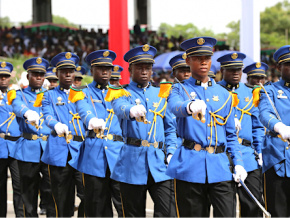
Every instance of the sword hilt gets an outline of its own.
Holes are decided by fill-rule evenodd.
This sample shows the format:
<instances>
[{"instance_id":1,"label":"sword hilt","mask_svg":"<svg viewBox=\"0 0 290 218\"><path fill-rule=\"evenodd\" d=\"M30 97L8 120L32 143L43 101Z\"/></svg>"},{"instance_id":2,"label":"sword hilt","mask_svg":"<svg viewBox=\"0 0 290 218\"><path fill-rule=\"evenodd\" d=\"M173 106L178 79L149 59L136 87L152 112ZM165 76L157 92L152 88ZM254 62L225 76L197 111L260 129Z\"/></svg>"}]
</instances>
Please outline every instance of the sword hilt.
<instances>
[{"instance_id":1,"label":"sword hilt","mask_svg":"<svg viewBox=\"0 0 290 218\"><path fill-rule=\"evenodd\" d=\"M96 133L96 137L102 139L105 137L104 132L104 130L100 128L96 129L94 129L92 130Z\"/></svg>"}]
</instances>

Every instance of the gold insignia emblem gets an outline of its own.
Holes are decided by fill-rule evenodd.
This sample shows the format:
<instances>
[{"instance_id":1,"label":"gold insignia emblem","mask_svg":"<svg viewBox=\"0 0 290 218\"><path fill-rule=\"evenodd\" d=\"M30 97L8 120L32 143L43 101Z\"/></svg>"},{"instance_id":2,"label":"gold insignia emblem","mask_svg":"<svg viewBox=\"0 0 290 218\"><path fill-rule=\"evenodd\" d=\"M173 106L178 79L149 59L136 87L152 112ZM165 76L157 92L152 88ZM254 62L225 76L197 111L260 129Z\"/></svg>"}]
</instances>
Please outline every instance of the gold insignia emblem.
<instances>
[{"instance_id":1,"label":"gold insignia emblem","mask_svg":"<svg viewBox=\"0 0 290 218\"><path fill-rule=\"evenodd\" d=\"M99 88L100 90L101 86L100 83L99 85L98 83L97 88Z\"/></svg>"},{"instance_id":2,"label":"gold insignia emblem","mask_svg":"<svg viewBox=\"0 0 290 218\"><path fill-rule=\"evenodd\" d=\"M238 55L237 53L233 53L231 56L232 59L235 59L239 56Z\"/></svg>"},{"instance_id":3,"label":"gold insignia emblem","mask_svg":"<svg viewBox=\"0 0 290 218\"><path fill-rule=\"evenodd\" d=\"M42 62L42 60L39 56L36 60L37 65L38 64L41 64Z\"/></svg>"},{"instance_id":4,"label":"gold insignia emblem","mask_svg":"<svg viewBox=\"0 0 290 218\"><path fill-rule=\"evenodd\" d=\"M153 102L153 107L156 108L159 106L157 102Z\"/></svg>"},{"instance_id":5,"label":"gold insignia emblem","mask_svg":"<svg viewBox=\"0 0 290 218\"><path fill-rule=\"evenodd\" d=\"M195 100L194 99L196 98L197 94L195 92L191 92L190 95L191 99Z\"/></svg>"},{"instance_id":6,"label":"gold insignia emblem","mask_svg":"<svg viewBox=\"0 0 290 218\"><path fill-rule=\"evenodd\" d=\"M289 87L289 83L287 81L285 84L286 87Z\"/></svg>"},{"instance_id":7,"label":"gold insignia emblem","mask_svg":"<svg viewBox=\"0 0 290 218\"><path fill-rule=\"evenodd\" d=\"M183 59L186 59L187 57L186 53L185 52L182 56Z\"/></svg>"},{"instance_id":8,"label":"gold insignia emblem","mask_svg":"<svg viewBox=\"0 0 290 218\"><path fill-rule=\"evenodd\" d=\"M114 70L115 72L119 70L119 66L114 66L113 72Z\"/></svg>"},{"instance_id":9,"label":"gold insignia emblem","mask_svg":"<svg viewBox=\"0 0 290 218\"><path fill-rule=\"evenodd\" d=\"M205 42L206 41L202 38L199 38L197 41L198 46L199 45L203 45Z\"/></svg>"},{"instance_id":10,"label":"gold insignia emblem","mask_svg":"<svg viewBox=\"0 0 290 218\"><path fill-rule=\"evenodd\" d=\"M56 68L53 68L52 71L54 73L56 73Z\"/></svg>"},{"instance_id":11,"label":"gold insignia emblem","mask_svg":"<svg viewBox=\"0 0 290 218\"><path fill-rule=\"evenodd\" d=\"M110 52L109 51L105 51L103 54L103 57L105 57L109 56Z\"/></svg>"},{"instance_id":12,"label":"gold insignia emblem","mask_svg":"<svg viewBox=\"0 0 290 218\"><path fill-rule=\"evenodd\" d=\"M65 55L66 58L69 59L73 56L72 55L70 52L67 52Z\"/></svg>"},{"instance_id":13,"label":"gold insignia emblem","mask_svg":"<svg viewBox=\"0 0 290 218\"><path fill-rule=\"evenodd\" d=\"M249 97L245 97L245 102L249 102L250 101Z\"/></svg>"},{"instance_id":14,"label":"gold insignia emblem","mask_svg":"<svg viewBox=\"0 0 290 218\"><path fill-rule=\"evenodd\" d=\"M229 84L227 84L227 88L231 88L231 85Z\"/></svg>"},{"instance_id":15,"label":"gold insignia emblem","mask_svg":"<svg viewBox=\"0 0 290 218\"><path fill-rule=\"evenodd\" d=\"M143 51L146 52L149 50L150 46L147 44L145 44L142 48Z\"/></svg>"},{"instance_id":16,"label":"gold insignia emblem","mask_svg":"<svg viewBox=\"0 0 290 218\"><path fill-rule=\"evenodd\" d=\"M256 63L256 68L260 68L261 67L261 63L259 62Z\"/></svg>"},{"instance_id":17,"label":"gold insignia emblem","mask_svg":"<svg viewBox=\"0 0 290 218\"><path fill-rule=\"evenodd\" d=\"M213 96L212 100L215 101L219 101L219 96Z\"/></svg>"},{"instance_id":18,"label":"gold insignia emblem","mask_svg":"<svg viewBox=\"0 0 290 218\"><path fill-rule=\"evenodd\" d=\"M209 151L207 152L211 154L214 153L215 150L214 147L207 147L206 150Z\"/></svg>"},{"instance_id":19,"label":"gold insignia emblem","mask_svg":"<svg viewBox=\"0 0 290 218\"><path fill-rule=\"evenodd\" d=\"M277 98L282 99L287 99L288 97L284 95L283 96L284 92L283 90L278 90L278 94L279 94L277 97Z\"/></svg>"},{"instance_id":20,"label":"gold insignia emblem","mask_svg":"<svg viewBox=\"0 0 290 218\"><path fill-rule=\"evenodd\" d=\"M1 65L2 68L6 67L6 62L2 62Z\"/></svg>"},{"instance_id":21,"label":"gold insignia emblem","mask_svg":"<svg viewBox=\"0 0 290 218\"><path fill-rule=\"evenodd\" d=\"M81 66L79 66L75 69L78 71L82 70L81 69Z\"/></svg>"}]
</instances>

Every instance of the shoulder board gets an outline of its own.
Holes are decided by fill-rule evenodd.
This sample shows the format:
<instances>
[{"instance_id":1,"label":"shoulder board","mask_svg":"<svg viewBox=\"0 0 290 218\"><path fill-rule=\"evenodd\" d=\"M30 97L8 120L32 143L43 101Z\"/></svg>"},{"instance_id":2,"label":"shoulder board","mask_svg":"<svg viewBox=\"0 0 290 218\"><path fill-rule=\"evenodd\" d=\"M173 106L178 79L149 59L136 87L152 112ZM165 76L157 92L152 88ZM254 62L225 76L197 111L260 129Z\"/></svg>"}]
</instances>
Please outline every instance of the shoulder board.
<instances>
[{"instance_id":1,"label":"shoulder board","mask_svg":"<svg viewBox=\"0 0 290 218\"><path fill-rule=\"evenodd\" d=\"M86 97L85 96L82 90L77 88L78 87L70 87L70 91L68 99L69 100L73 103L78 102L76 101L82 100Z\"/></svg>"},{"instance_id":2,"label":"shoulder board","mask_svg":"<svg viewBox=\"0 0 290 218\"><path fill-rule=\"evenodd\" d=\"M124 89L124 86L114 87L116 86L109 86L109 87L108 91L104 100L108 102L110 102L115 99L117 99L121 97L126 96L126 97L131 96L130 92Z\"/></svg>"},{"instance_id":3,"label":"shoulder board","mask_svg":"<svg viewBox=\"0 0 290 218\"><path fill-rule=\"evenodd\" d=\"M247 86L247 87L252 89L253 87L254 89L254 85L253 85L246 83L245 82L245 86Z\"/></svg>"},{"instance_id":4,"label":"shoulder board","mask_svg":"<svg viewBox=\"0 0 290 218\"><path fill-rule=\"evenodd\" d=\"M16 90L12 89L13 90L9 90L7 94L8 105L11 105L13 101L16 97Z\"/></svg>"},{"instance_id":5,"label":"shoulder board","mask_svg":"<svg viewBox=\"0 0 290 218\"><path fill-rule=\"evenodd\" d=\"M42 105L42 101L44 93L48 91L49 90L44 90L46 91L41 91L37 93L37 96L35 101L33 105L35 107L41 107Z\"/></svg>"}]
</instances>

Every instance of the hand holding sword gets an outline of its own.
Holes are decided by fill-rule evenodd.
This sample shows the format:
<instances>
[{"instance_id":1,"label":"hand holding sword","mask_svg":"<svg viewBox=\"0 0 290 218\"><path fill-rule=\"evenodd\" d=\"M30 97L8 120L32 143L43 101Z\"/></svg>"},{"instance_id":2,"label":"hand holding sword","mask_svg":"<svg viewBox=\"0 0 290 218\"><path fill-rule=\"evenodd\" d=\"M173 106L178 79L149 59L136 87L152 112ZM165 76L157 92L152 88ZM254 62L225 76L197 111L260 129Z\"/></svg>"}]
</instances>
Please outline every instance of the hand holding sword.
<instances>
[{"instance_id":1,"label":"hand holding sword","mask_svg":"<svg viewBox=\"0 0 290 218\"><path fill-rule=\"evenodd\" d=\"M143 122L145 124L150 124L151 122L146 119L146 111L145 107L141 104L141 100L139 99L137 99L135 100L136 106L133 106L130 111L130 115L132 115L132 117L135 117L137 122Z\"/></svg>"}]
</instances>

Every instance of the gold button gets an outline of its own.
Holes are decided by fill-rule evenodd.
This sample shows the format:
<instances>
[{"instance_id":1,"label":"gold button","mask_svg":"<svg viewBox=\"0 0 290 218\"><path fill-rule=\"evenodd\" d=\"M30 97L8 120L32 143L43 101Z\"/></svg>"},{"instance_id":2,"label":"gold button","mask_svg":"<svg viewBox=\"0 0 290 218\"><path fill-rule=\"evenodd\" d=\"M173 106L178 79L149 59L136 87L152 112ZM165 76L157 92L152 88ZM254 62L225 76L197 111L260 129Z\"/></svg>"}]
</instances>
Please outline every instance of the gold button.
<instances>
[{"instance_id":1,"label":"gold button","mask_svg":"<svg viewBox=\"0 0 290 218\"><path fill-rule=\"evenodd\" d=\"M43 136L43 134L40 134L40 136Z\"/></svg>"},{"instance_id":2,"label":"gold button","mask_svg":"<svg viewBox=\"0 0 290 218\"><path fill-rule=\"evenodd\" d=\"M237 117L237 115L234 116Z\"/></svg>"},{"instance_id":3,"label":"gold button","mask_svg":"<svg viewBox=\"0 0 290 218\"><path fill-rule=\"evenodd\" d=\"M5 103L8 104L8 101Z\"/></svg>"},{"instance_id":4,"label":"gold button","mask_svg":"<svg viewBox=\"0 0 290 218\"><path fill-rule=\"evenodd\" d=\"M203 88L206 90L207 90L207 87Z\"/></svg>"},{"instance_id":5,"label":"gold button","mask_svg":"<svg viewBox=\"0 0 290 218\"><path fill-rule=\"evenodd\" d=\"M209 135L208 140L210 140L210 136Z\"/></svg>"},{"instance_id":6,"label":"gold button","mask_svg":"<svg viewBox=\"0 0 290 218\"><path fill-rule=\"evenodd\" d=\"M148 97L147 99L146 97L146 101L149 101Z\"/></svg>"},{"instance_id":7,"label":"gold button","mask_svg":"<svg viewBox=\"0 0 290 218\"><path fill-rule=\"evenodd\" d=\"M109 147L105 146L105 150L106 149Z\"/></svg>"},{"instance_id":8,"label":"gold button","mask_svg":"<svg viewBox=\"0 0 290 218\"><path fill-rule=\"evenodd\" d=\"M207 124L208 127L210 127L210 124Z\"/></svg>"},{"instance_id":9,"label":"gold button","mask_svg":"<svg viewBox=\"0 0 290 218\"><path fill-rule=\"evenodd\" d=\"M105 93L104 89L102 92L103 93Z\"/></svg>"},{"instance_id":10,"label":"gold button","mask_svg":"<svg viewBox=\"0 0 290 218\"><path fill-rule=\"evenodd\" d=\"M209 102L209 99L206 99L207 102Z\"/></svg>"},{"instance_id":11,"label":"gold button","mask_svg":"<svg viewBox=\"0 0 290 218\"><path fill-rule=\"evenodd\" d=\"M69 111L69 113L72 113L72 111Z\"/></svg>"},{"instance_id":12,"label":"gold button","mask_svg":"<svg viewBox=\"0 0 290 218\"><path fill-rule=\"evenodd\" d=\"M10 136L10 133L8 131L7 135Z\"/></svg>"},{"instance_id":13,"label":"gold button","mask_svg":"<svg viewBox=\"0 0 290 218\"><path fill-rule=\"evenodd\" d=\"M69 121L69 123L72 123L72 121Z\"/></svg>"},{"instance_id":14,"label":"gold button","mask_svg":"<svg viewBox=\"0 0 290 218\"><path fill-rule=\"evenodd\" d=\"M286 150L290 149L288 148L290 147L286 147Z\"/></svg>"},{"instance_id":15,"label":"gold button","mask_svg":"<svg viewBox=\"0 0 290 218\"><path fill-rule=\"evenodd\" d=\"M69 100L68 103L71 103Z\"/></svg>"}]
</instances>

